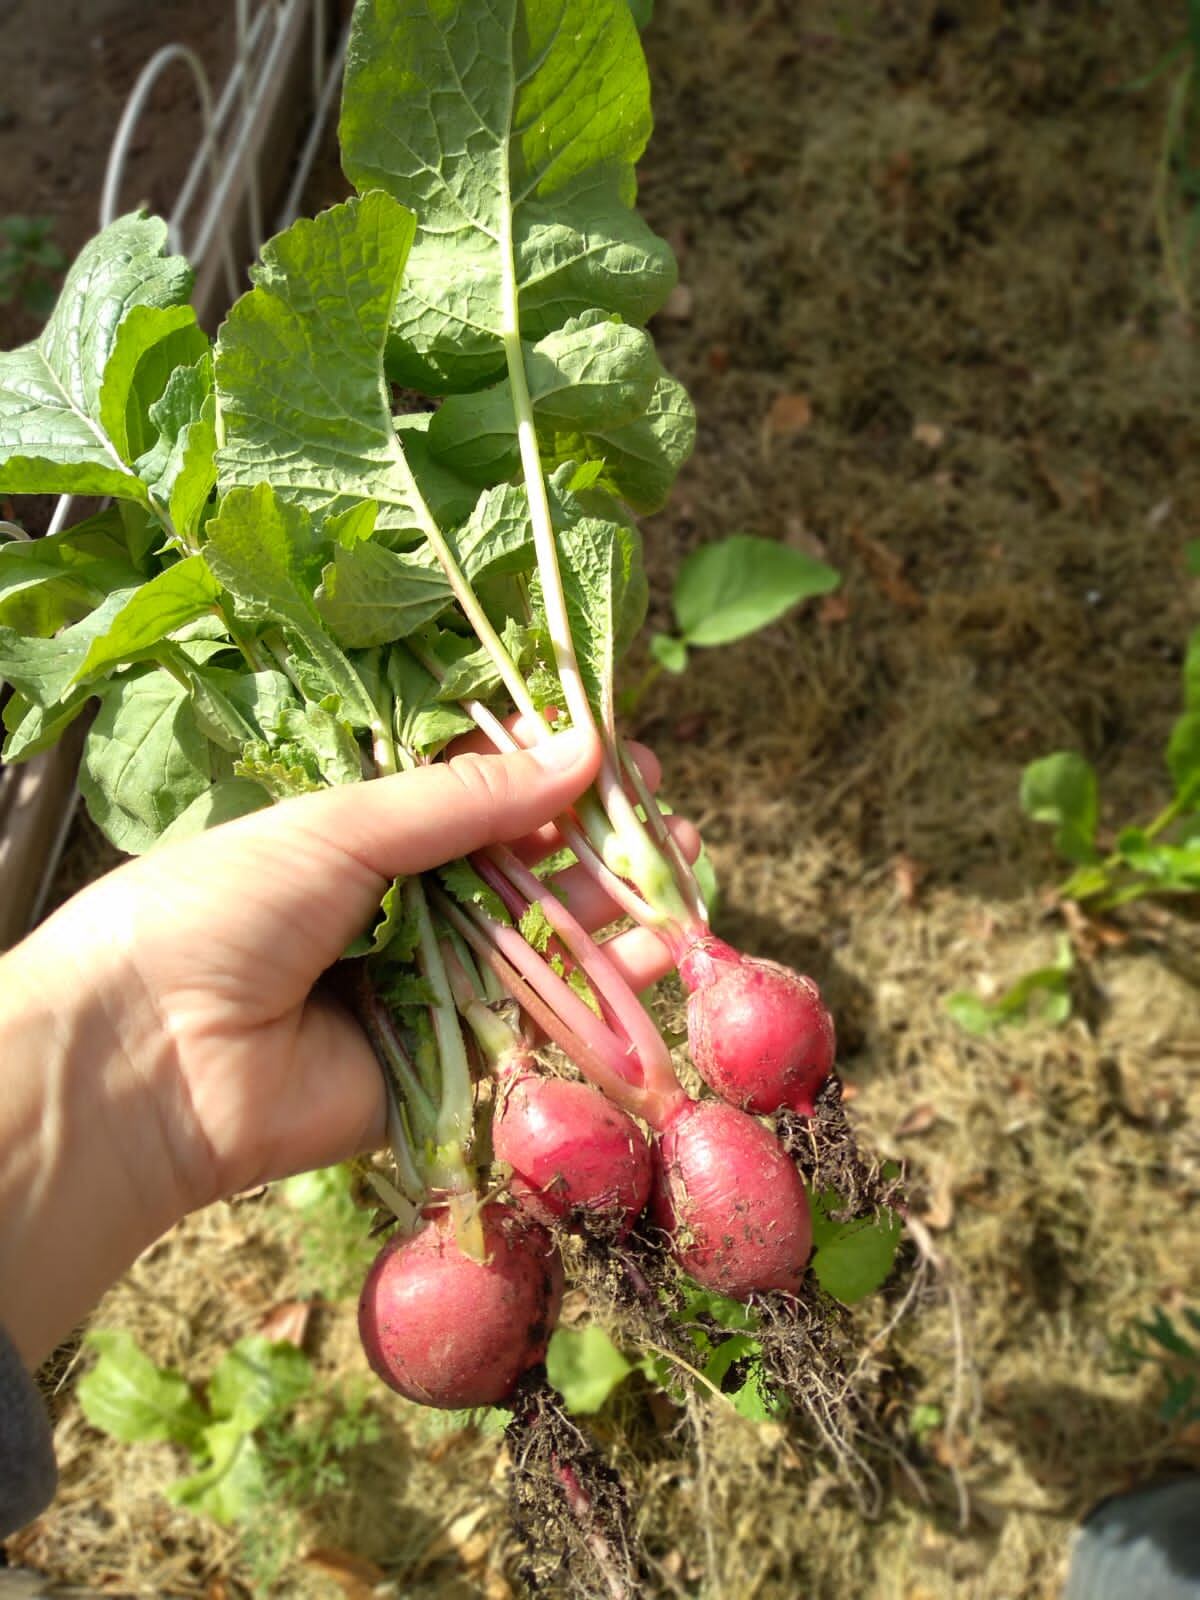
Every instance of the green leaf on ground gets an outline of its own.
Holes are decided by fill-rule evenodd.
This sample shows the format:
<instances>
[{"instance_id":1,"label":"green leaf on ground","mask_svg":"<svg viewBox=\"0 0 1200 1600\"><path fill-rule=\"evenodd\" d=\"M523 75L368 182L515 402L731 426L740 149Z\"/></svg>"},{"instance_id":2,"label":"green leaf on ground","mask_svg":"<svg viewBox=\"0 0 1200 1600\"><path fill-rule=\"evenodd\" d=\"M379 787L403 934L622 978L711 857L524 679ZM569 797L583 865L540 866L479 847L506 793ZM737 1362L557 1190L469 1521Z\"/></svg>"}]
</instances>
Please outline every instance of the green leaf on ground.
<instances>
[{"instance_id":1,"label":"green leaf on ground","mask_svg":"<svg viewBox=\"0 0 1200 1600\"><path fill-rule=\"evenodd\" d=\"M172 1442L197 1454L202 1447L202 1434L208 1418L181 1373L158 1367L142 1352L132 1335L121 1329L91 1329L84 1337L86 1347L98 1353L98 1361L78 1382L75 1393L88 1423L124 1443L155 1440Z\"/></svg>"},{"instance_id":2,"label":"green leaf on ground","mask_svg":"<svg viewBox=\"0 0 1200 1600\"><path fill-rule=\"evenodd\" d=\"M1169 738L1166 755L1167 762L1180 804L1190 807L1200 796L1200 709L1187 712L1175 722Z\"/></svg>"},{"instance_id":3,"label":"green leaf on ground","mask_svg":"<svg viewBox=\"0 0 1200 1600\"><path fill-rule=\"evenodd\" d=\"M220 1525L228 1526L246 1518L265 1497L267 1491L262 1459L257 1443L237 1420L212 1423L205 1431L204 1437L208 1462L197 1472L167 1485L164 1492L172 1502L209 1517Z\"/></svg>"},{"instance_id":4,"label":"green leaf on ground","mask_svg":"<svg viewBox=\"0 0 1200 1600\"><path fill-rule=\"evenodd\" d=\"M241 1339L225 1354L208 1383L208 1402L214 1418L236 1422L247 1432L254 1430L269 1418L287 1413L312 1386L313 1374L308 1357L295 1345L286 1341L274 1342L257 1335Z\"/></svg>"},{"instance_id":5,"label":"green leaf on ground","mask_svg":"<svg viewBox=\"0 0 1200 1600\"><path fill-rule=\"evenodd\" d=\"M674 674L680 674L685 671L688 663L688 645L681 639L661 633L656 633L651 636L649 644L650 654L655 661L666 670Z\"/></svg>"},{"instance_id":6,"label":"green leaf on ground","mask_svg":"<svg viewBox=\"0 0 1200 1600\"><path fill-rule=\"evenodd\" d=\"M769 539L741 535L701 546L682 563L675 582L673 604L683 644L694 647L723 645L764 628L806 599L832 592L842 580L836 570L796 549Z\"/></svg>"},{"instance_id":7,"label":"green leaf on ground","mask_svg":"<svg viewBox=\"0 0 1200 1600\"><path fill-rule=\"evenodd\" d=\"M1053 963L1025 974L999 996L989 1000L970 992L956 992L946 997L944 1007L948 1015L966 1031L978 1036L986 1036L1006 1024L1038 1022L1059 1027L1068 1020L1072 1011L1071 977L1074 967L1074 958L1069 939L1059 939L1057 954Z\"/></svg>"},{"instance_id":8,"label":"green leaf on ground","mask_svg":"<svg viewBox=\"0 0 1200 1600\"><path fill-rule=\"evenodd\" d=\"M1124 863L1154 881L1146 887L1174 893L1189 893L1200 888L1200 835L1189 838L1178 844L1166 844L1150 838L1140 828L1127 828L1118 836L1116 848Z\"/></svg>"},{"instance_id":9,"label":"green leaf on ground","mask_svg":"<svg viewBox=\"0 0 1200 1600\"><path fill-rule=\"evenodd\" d=\"M1183 670L1185 711L1200 712L1200 628L1196 628L1190 635L1186 649Z\"/></svg>"},{"instance_id":10,"label":"green leaf on ground","mask_svg":"<svg viewBox=\"0 0 1200 1600\"><path fill-rule=\"evenodd\" d=\"M883 1208L877 1216L837 1222L833 1217L842 1202L834 1190L825 1190L811 1195L814 1245L813 1272L822 1289L844 1304L854 1305L878 1290L890 1274L903 1231L903 1220L889 1208Z\"/></svg>"},{"instance_id":11,"label":"green leaf on ground","mask_svg":"<svg viewBox=\"0 0 1200 1600\"><path fill-rule=\"evenodd\" d=\"M601 1410L616 1388L635 1370L603 1329L596 1325L589 1325L580 1329L559 1328L551 1335L546 1356L546 1370L549 1381L561 1394L568 1411L577 1414L592 1414Z\"/></svg>"},{"instance_id":12,"label":"green leaf on ground","mask_svg":"<svg viewBox=\"0 0 1200 1600\"><path fill-rule=\"evenodd\" d=\"M1032 762L1023 772L1020 789L1020 805L1025 814L1035 821L1055 827L1055 845L1060 854L1073 863L1087 863L1096 859L1095 835L1098 818L1098 786L1094 770L1084 758L1072 752L1059 752Z\"/></svg>"}]
</instances>

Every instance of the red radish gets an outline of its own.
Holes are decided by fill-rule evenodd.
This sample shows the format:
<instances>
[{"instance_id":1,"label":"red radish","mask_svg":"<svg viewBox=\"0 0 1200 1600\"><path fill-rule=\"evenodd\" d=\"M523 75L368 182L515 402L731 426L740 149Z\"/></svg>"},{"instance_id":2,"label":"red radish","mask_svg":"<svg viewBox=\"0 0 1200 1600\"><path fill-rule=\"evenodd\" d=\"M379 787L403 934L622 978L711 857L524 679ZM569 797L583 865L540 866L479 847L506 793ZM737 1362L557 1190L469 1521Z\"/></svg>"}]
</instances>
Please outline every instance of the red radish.
<instances>
[{"instance_id":1,"label":"red radish","mask_svg":"<svg viewBox=\"0 0 1200 1600\"><path fill-rule=\"evenodd\" d=\"M835 1055L834 1024L813 981L775 962L745 956L719 939L705 938L691 945L679 963L679 973L690 994L687 1008L690 1054L698 1072L722 1099L749 1112L764 1114L785 1108L811 1116L816 1096L832 1069Z\"/></svg>"},{"instance_id":2,"label":"red radish","mask_svg":"<svg viewBox=\"0 0 1200 1600\"><path fill-rule=\"evenodd\" d=\"M769 1290L798 1291L811 1248L811 1219L807 1197L798 1173L771 1131L753 1118L719 1101L690 1102L658 1140L654 1208L656 1222L673 1237L676 1258L683 1269L703 1286L738 1299Z\"/></svg>"},{"instance_id":3,"label":"red radish","mask_svg":"<svg viewBox=\"0 0 1200 1600\"><path fill-rule=\"evenodd\" d=\"M651 1184L651 1157L648 1143L632 1119L588 1084L519 1071L501 1080L493 1123L493 1154L513 1169L512 1191L524 1208L541 1221L564 1220L580 1210L613 1220L623 1237L645 1205Z\"/></svg>"},{"instance_id":4,"label":"red radish","mask_svg":"<svg viewBox=\"0 0 1200 1600\"><path fill-rule=\"evenodd\" d=\"M436 1211L416 1235L394 1237L376 1257L359 1300L359 1333L371 1368L390 1388L419 1403L448 1410L495 1404L506 1401L522 1373L542 1360L560 1309L563 1287L561 1262L546 1230L511 1208L492 1203L484 1209L482 1220L487 1257L482 1263L469 1258L459 1247L449 1211Z\"/></svg>"}]
</instances>

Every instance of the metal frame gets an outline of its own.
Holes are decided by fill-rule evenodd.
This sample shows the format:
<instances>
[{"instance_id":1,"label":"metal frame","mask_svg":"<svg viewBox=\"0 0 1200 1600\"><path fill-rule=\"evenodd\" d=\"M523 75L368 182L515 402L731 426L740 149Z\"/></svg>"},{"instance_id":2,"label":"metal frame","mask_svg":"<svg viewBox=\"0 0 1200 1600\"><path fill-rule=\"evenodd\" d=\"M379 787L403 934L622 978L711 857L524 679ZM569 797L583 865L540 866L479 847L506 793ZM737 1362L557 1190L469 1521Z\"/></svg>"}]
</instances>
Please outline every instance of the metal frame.
<instances>
[{"instance_id":1,"label":"metal frame","mask_svg":"<svg viewBox=\"0 0 1200 1600\"><path fill-rule=\"evenodd\" d=\"M215 94L202 60L186 46L172 42L157 50L145 64L128 97L112 141L101 194L99 223L102 228L119 216L128 185L130 153L137 127L156 84L165 72L183 67L193 80L204 130L167 222L169 248L188 257L197 273L197 296L207 307L230 303L239 293L243 276L235 242L239 235L248 240L250 257L256 257L266 238L261 162L272 131L285 111L284 95L307 30L311 35L311 90L314 112L272 232L294 220L339 89L349 34L348 21L331 53L328 49L327 0L233 0L237 55L219 95ZM79 796L72 780L64 800L63 760L77 761L79 752L56 748L23 767L0 770L0 884L4 877L6 849L37 848L31 841L49 836L40 882L24 925L32 926L42 915ZM48 531L53 534L67 525L75 498L66 494L58 500ZM60 816L42 815L31 829L28 818L41 805L43 811L60 807ZM6 930L0 915L0 949ZM26 825L20 830L14 824L19 814Z\"/></svg>"}]
</instances>

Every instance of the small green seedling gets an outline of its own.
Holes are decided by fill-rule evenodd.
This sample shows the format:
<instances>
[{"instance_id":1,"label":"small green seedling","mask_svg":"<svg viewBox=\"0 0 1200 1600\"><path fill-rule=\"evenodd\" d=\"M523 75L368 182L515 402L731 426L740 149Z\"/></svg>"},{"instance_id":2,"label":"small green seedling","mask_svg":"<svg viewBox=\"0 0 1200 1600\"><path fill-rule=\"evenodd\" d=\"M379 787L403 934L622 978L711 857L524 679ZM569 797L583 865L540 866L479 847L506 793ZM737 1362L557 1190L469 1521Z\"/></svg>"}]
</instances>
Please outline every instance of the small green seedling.
<instances>
[{"instance_id":1,"label":"small green seedling","mask_svg":"<svg viewBox=\"0 0 1200 1600\"><path fill-rule=\"evenodd\" d=\"M275 1192L283 1203L277 1213L278 1225L297 1254L304 1293L316 1293L326 1300L342 1300L355 1296L379 1245L371 1238L372 1213L356 1204L352 1191L354 1179L351 1167L344 1165L298 1175L277 1185Z\"/></svg>"},{"instance_id":2,"label":"small green seedling","mask_svg":"<svg viewBox=\"0 0 1200 1600\"><path fill-rule=\"evenodd\" d=\"M944 1007L949 1016L967 1032L982 1038L1009 1024L1038 1022L1058 1027L1069 1019L1072 1009L1071 977L1074 967L1074 957L1069 938L1060 937L1053 961L1041 968L1028 972L995 998L987 999L968 991L958 991L946 997Z\"/></svg>"},{"instance_id":3,"label":"small green seedling","mask_svg":"<svg viewBox=\"0 0 1200 1600\"><path fill-rule=\"evenodd\" d=\"M639 1373L669 1397L681 1402L689 1374L723 1396L743 1417L763 1422L779 1415L785 1403L775 1392L762 1361L762 1345L755 1336L759 1323L755 1311L738 1301L693 1285L686 1288L677 1321L694 1348L686 1367L664 1350L649 1349L638 1359L627 1358L600 1325L557 1329L550 1339L546 1360L547 1374L570 1412L587 1415L600 1411L615 1392L632 1374ZM811 1196L814 1250L812 1270L819 1287L846 1306L856 1305L879 1289L892 1271L903 1228L901 1217L886 1207L876 1216L836 1221L841 1202L835 1190L824 1190Z\"/></svg>"},{"instance_id":4,"label":"small green seedling","mask_svg":"<svg viewBox=\"0 0 1200 1600\"><path fill-rule=\"evenodd\" d=\"M1195 155L1200 124L1200 0L1185 0L1185 33L1150 70L1126 86L1130 92L1144 91L1170 73L1168 95L1159 154L1154 177L1153 208L1165 275L1171 294L1181 312L1190 318L1193 308L1191 270L1200 233L1200 164Z\"/></svg>"},{"instance_id":5,"label":"small green seedling","mask_svg":"<svg viewBox=\"0 0 1200 1600\"><path fill-rule=\"evenodd\" d=\"M737 535L705 545L691 554L680 567L672 593L676 633L654 633L648 645L655 662L639 684L623 699L623 709L631 713L663 669L676 675L687 669L690 650L730 644L770 625L805 600L834 591L842 580L835 569L795 549L764 537Z\"/></svg>"},{"instance_id":6,"label":"small green seedling","mask_svg":"<svg viewBox=\"0 0 1200 1600\"><path fill-rule=\"evenodd\" d=\"M56 298L58 278L67 265L66 257L51 240L52 220L46 217L13 215L0 218L0 305L19 301L31 315L43 317L49 314Z\"/></svg>"},{"instance_id":7,"label":"small green seedling","mask_svg":"<svg viewBox=\"0 0 1200 1600\"><path fill-rule=\"evenodd\" d=\"M78 1385L79 1402L88 1423L122 1443L169 1442L187 1453L194 1470L164 1486L167 1499L223 1526L237 1527L254 1594L271 1593L302 1543L301 1518L349 1485L345 1460L381 1437L380 1420L364 1396L353 1386L317 1397L313 1393L313 1369L302 1349L256 1335L240 1340L228 1350L204 1386L195 1386L178 1372L155 1365L126 1330L92 1330L85 1341L100 1357ZM306 1416L296 1415L301 1402L306 1402Z\"/></svg>"},{"instance_id":8,"label":"small green seedling","mask_svg":"<svg viewBox=\"0 0 1200 1600\"><path fill-rule=\"evenodd\" d=\"M89 1423L122 1442L166 1441L183 1448L193 1459L196 1471L166 1486L167 1497L226 1525L244 1518L268 1491L257 1435L266 1423L285 1417L312 1386L312 1369L307 1357L298 1347L256 1336L241 1340L228 1351L208 1381L203 1402L180 1373L155 1366L127 1331L96 1329L84 1341L100 1358L78 1384L79 1403Z\"/></svg>"},{"instance_id":9,"label":"small green seedling","mask_svg":"<svg viewBox=\"0 0 1200 1600\"><path fill-rule=\"evenodd\" d=\"M1098 842L1099 786L1095 771L1081 755L1061 751L1034 762L1023 773L1020 795L1022 809L1032 820L1055 827L1055 849L1076 868L1058 891L1062 898L1086 903L1100 913L1145 897L1191 895L1200 892L1200 631L1195 629L1189 641L1183 667L1183 710L1172 728L1164 758L1175 791L1171 800L1149 823L1121 828L1110 851L1103 853Z\"/></svg>"},{"instance_id":10,"label":"small green seedling","mask_svg":"<svg viewBox=\"0 0 1200 1600\"><path fill-rule=\"evenodd\" d=\"M1131 1373L1150 1366L1160 1369L1167 1391L1159 1411L1163 1422L1184 1428L1200 1421L1200 1307L1183 1307L1177 1323L1160 1307L1156 1307L1151 1318L1135 1320L1130 1331L1115 1341L1114 1351L1119 1370Z\"/></svg>"}]
</instances>

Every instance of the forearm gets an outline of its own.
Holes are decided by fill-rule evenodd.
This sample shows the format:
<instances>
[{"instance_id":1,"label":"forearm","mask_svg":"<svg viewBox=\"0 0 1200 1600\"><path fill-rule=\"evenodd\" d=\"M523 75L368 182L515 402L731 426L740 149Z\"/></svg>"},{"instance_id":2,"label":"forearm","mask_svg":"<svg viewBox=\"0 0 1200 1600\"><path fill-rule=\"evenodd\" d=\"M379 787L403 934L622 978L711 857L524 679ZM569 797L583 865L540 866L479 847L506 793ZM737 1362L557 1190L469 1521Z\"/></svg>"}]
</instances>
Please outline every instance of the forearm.
<instances>
[{"instance_id":1,"label":"forearm","mask_svg":"<svg viewBox=\"0 0 1200 1600\"><path fill-rule=\"evenodd\" d=\"M163 1104L176 1092L166 1042L158 1039L136 984L115 953L91 957L86 975L76 968L64 950L63 924L56 919L0 960L0 1320L30 1367L44 1358L137 1256L187 1208L163 1132Z\"/></svg>"}]
</instances>

